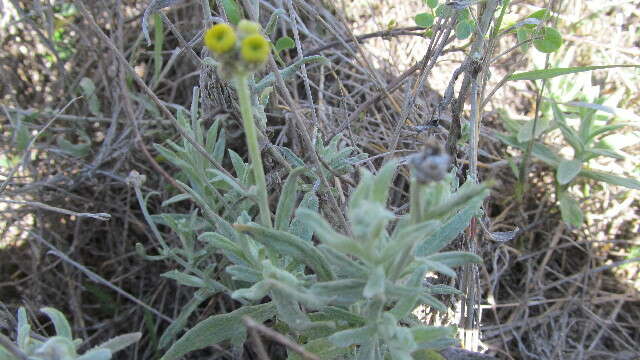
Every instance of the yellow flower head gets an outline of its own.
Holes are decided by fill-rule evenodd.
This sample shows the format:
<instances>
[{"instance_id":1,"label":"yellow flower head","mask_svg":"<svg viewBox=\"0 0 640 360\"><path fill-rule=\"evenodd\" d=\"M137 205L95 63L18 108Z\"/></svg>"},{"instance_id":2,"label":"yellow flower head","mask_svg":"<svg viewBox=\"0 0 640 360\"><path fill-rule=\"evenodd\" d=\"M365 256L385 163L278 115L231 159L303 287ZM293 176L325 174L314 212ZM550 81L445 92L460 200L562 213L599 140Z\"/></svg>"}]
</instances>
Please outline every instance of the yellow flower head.
<instances>
[{"instance_id":1,"label":"yellow flower head","mask_svg":"<svg viewBox=\"0 0 640 360\"><path fill-rule=\"evenodd\" d=\"M206 32L204 41L206 46L215 54L222 54L227 52L231 50L235 46L237 38L235 32L231 26L225 23L221 23L213 26Z\"/></svg>"},{"instance_id":2,"label":"yellow flower head","mask_svg":"<svg viewBox=\"0 0 640 360\"><path fill-rule=\"evenodd\" d=\"M261 35L257 33L248 36L242 41L241 52L242 59L247 62L256 64L263 63L267 60L270 50L269 46L269 42Z\"/></svg>"},{"instance_id":3,"label":"yellow flower head","mask_svg":"<svg viewBox=\"0 0 640 360\"><path fill-rule=\"evenodd\" d=\"M237 28L239 32L248 35L259 33L261 28L259 24L254 22L243 19L237 24Z\"/></svg>"}]
</instances>

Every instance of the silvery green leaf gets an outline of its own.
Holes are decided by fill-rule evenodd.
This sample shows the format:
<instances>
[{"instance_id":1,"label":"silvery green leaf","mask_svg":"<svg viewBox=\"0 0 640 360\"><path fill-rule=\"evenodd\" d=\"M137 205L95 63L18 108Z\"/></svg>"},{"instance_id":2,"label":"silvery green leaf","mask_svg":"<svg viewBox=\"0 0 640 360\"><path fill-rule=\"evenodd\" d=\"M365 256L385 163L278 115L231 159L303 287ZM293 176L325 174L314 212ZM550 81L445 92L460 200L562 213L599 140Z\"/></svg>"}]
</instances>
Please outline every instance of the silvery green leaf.
<instances>
[{"instance_id":1,"label":"silvery green leaf","mask_svg":"<svg viewBox=\"0 0 640 360\"><path fill-rule=\"evenodd\" d=\"M249 288L239 289L234 291L230 296L234 299L244 299L253 301L257 301L263 298L268 294L271 289L271 283L265 280L263 280L256 283Z\"/></svg>"},{"instance_id":2,"label":"silvery green leaf","mask_svg":"<svg viewBox=\"0 0 640 360\"><path fill-rule=\"evenodd\" d=\"M363 296L368 299L378 295L384 294L385 286L385 273L383 265L378 265L370 274L366 284L363 290Z\"/></svg>"},{"instance_id":3,"label":"silvery green leaf","mask_svg":"<svg viewBox=\"0 0 640 360\"><path fill-rule=\"evenodd\" d=\"M139 332L130 333L114 337L105 342L101 344L98 348L103 349L109 349L113 353L117 352L139 341L143 334Z\"/></svg>"},{"instance_id":4,"label":"silvery green leaf","mask_svg":"<svg viewBox=\"0 0 640 360\"><path fill-rule=\"evenodd\" d=\"M251 234L254 240L264 245L264 246L272 249L283 255L290 256L297 261L310 267L315 273L321 281L330 280L334 278L332 271L327 261L324 256L313 244L287 232L269 229L261 225L252 223L245 225L235 225L237 230Z\"/></svg>"},{"instance_id":5,"label":"silvery green leaf","mask_svg":"<svg viewBox=\"0 0 640 360\"><path fill-rule=\"evenodd\" d=\"M424 256L433 254L442 249L457 237L460 233L466 229L472 219L477 213L481 205L484 198L484 193L482 196L478 196L468 201L464 207L456 214L449 219L439 228L437 232L427 238L422 244L418 244L415 253L416 256Z\"/></svg>"},{"instance_id":6,"label":"silvery green leaf","mask_svg":"<svg viewBox=\"0 0 640 360\"><path fill-rule=\"evenodd\" d=\"M35 350L33 354L38 358L39 357L45 359L75 359L76 357L75 345L71 339L66 337L58 336L53 337L49 338L41 345ZM54 324L55 327L55 321Z\"/></svg>"},{"instance_id":7,"label":"silvery green leaf","mask_svg":"<svg viewBox=\"0 0 640 360\"><path fill-rule=\"evenodd\" d=\"M173 343L176 335L185 328L189 317L200 305L211 297L215 293L207 289L198 289L187 304L183 306L177 318L169 325L160 338L158 345L160 349L164 349L172 343Z\"/></svg>"},{"instance_id":8,"label":"silvery green leaf","mask_svg":"<svg viewBox=\"0 0 640 360\"><path fill-rule=\"evenodd\" d=\"M279 71L283 79L287 78L294 75L303 64L314 62L319 62L324 64L328 64L329 60L323 56L317 55L302 58L298 60L292 64L280 70ZM269 74L262 78L255 86L254 91L259 94L263 89L273 84L275 80L275 76L273 73L269 73Z\"/></svg>"},{"instance_id":9,"label":"silvery green leaf","mask_svg":"<svg viewBox=\"0 0 640 360\"><path fill-rule=\"evenodd\" d=\"M542 117L535 125L535 134L533 134L534 120L528 120L525 124L521 126L518 132L517 137L518 142L522 143L529 142L533 138L537 138L548 129L549 125L549 121L547 120L543 121Z\"/></svg>"},{"instance_id":10,"label":"silvery green leaf","mask_svg":"<svg viewBox=\"0 0 640 360\"><path fill-rule=\"evenodd\" d=\"M226 148L226 138L225 129L223 128L220 132L220 136L215 144L211 156L219 163L223 162L224 152Z\"/></svg>"},{"instance_id":11,"label":"silvery green leaf","mask_svg":"<svg viewBox=\"0 0 640 360\"><path fill-rule=\"evenodd\" d=\"M303 221L296 215L291 223L289 228L289 232L293 234L306 241L311 241L313 234L313 230L307 223ZM303 208L308 209L311 211L318 212L319 205L319 201L315 191L313 190L306 193L303 198L298 208Z\"/></svg>"},{"instance_id":12,"label":"silvery green leaf","mask_svg":"<svg viewBox=\"0 0 640 360\"><path fill-rule=\"evenodd\" d=\"M336 232L333 229L321 215L309 210L299 208L295 213L312 228L323 243L343 253L357 256L366 261L371 261L371 257L370 252L364 249L361 244L350 238Z\"/></svg>"},{"instance_id":13,"label":"silvery green leaf","mask_svg":"<svg viewBox=\"0 0 640 360\"><path fill-rule=\"evenodd\" d=\"M310 309L319 309L327 304L330 298L322 294L317 294L304 288L291 285L285 282L272 279L267 279L266 282L268 282L272 289L277 289L290 298L300 303Z\"/></svg>"},{"instance_id":14,"label":"silvery green leaf","mask_svg":"<svg viewBox=\"0 0 640 360\"><path fill-rule=\"evenodd\" d=\"M361 206L362 202L370 199L374 181L373 175L365 169L360 169L360 181L358 185L349 198L348 205L348 209L356 209Z\"/></svg>"},{"instance_id":15,"label":"silvery green leaf","mask_svg":"<svg viewBox=\"0 0 640 360\"><path fill-rule=\"evenodd\" d=\"M31 327L28 322L27 316L25 308L21 306L18 310L17 321L18 319L17 330L17 343L18 347L22 350L26 350L29 344Z\"/></svg>"},{"instance_id":16,"label":"silvery green leaf","mask_svg":"<svg viewBox=\"0 0 640 360\"><path fill-rule=\"evenodd\" d=\"M426 240L428 236L439 230L441 223L438 221L426 221L413 225L405 225L402 229L395 231L393 236L384 249L380 258L386 261L395 260L395 255L400 254L408 247L412 248L417 244L421 243Z\"/></svg>"},{"instance_id":17,"label":"silvery green leaf","mask_svg":"<svg viewBox=\"0 0 640 360\"><path fill-rule=\"evenodd\" d=\"M368 326L343 330L335 333L328 338L330 342L339 347L348 347L352 345L359 345L364 344L370 342L372 338L375 338L376 332L375 326L369 325Z\"/></svg>"},{"instance_id":18,"label":"silvery green leaf","mask_svg":"<svg viewBox=\"0 0 640 360\"><path fill-rule=\"evenodd\" d=\"M230 149L228 151L234 170L236 174L236 178L242 183L246 183L245 175L248 166L236 152Z\"/></svg>"},{"instance_id":19,"label":"silvery green leaf","mask_svg":"<svg viewBox=\"0 0 640 360\"><path fill-rule=\"evenodd\" d=\"M227 340L238 340L246 338L246 330L242 320L242 316L249 316L256 322L261 323L273 317L276 313L275 305L272 303L268 303L252 306L244 306L237 310L230 313L212 316L204 320L191 329L176 342L171 347L164 356L160 360L176 360L189 352L207 347L221 342Z\"/></svg>"},{"instance_id":20,"label":"silvery green leaf","mask_svg":"<svg viewBox=\"0 0 640 360\"><path fill-rule=\"evenodd\" d=\"M388 340L389 352L393 360L414 360L410 353L416 350L417 346L414 340L413 335L410 329L405 327L397 327L396 325L393 338Z\"/></svg>"},{"instance_id":21,"label":"silvery green leaf","mask_svg":"<svg viewBox=\"0 0 640 360\"><path fill-rule=\"evenodd\" d=\"M280 152L285 159L290 163L293 168L304 167L305 165L304 161L301 159L287 147L283 147L275 146Z\"/></svg>"},{"instance_id":22,"label":"silvery green leaf","mask_svg":"<svg viewBox=\"0 0 640 360\"><path fill-rule=\"evenodd\" d=\"M240 185L237 180L237 179L229 177L229 176L216 169L211 168L206 170L206 172L214 176L208 180L211 182L222 181L228 185L232 188L239 194L246 196L248 195L244 189Z\"/></svg>"},{"instance_id":23,"label":"silvery green leaf","mask_svg":"<svg viewBox=\"0 0 640 360\"><path fill-rule=\"evenodd\" d=\"M213 153L215 145L216 145L218 137L219 127L220 129L221 119L223 117L219 117L221 118L216 119L207 131L207 133L205 141L205 148L209 153ZM192 109L192 113L193 115L193 111Z\"/></svg>"},{"instance_id":24,"label":"silvery green leaf","mask_svg":"<svg viewBox=\"0 0 640 360\"><path fill-rule=\"evenodd\" d=\"M439 339L446 338L451 338L455 337L456 332L454 327L450 327L430 326L423 325L413 327L409 330L412 332L414 340L417 344L431 342Z\"/></svg>"},{"instance_id":25,"label":"silvery green leaf","mask_svg":"<svg viewBox=\"0 0 640 360\"><path fill-rule=\"evenodd\" d=\"M330 303L337 305L350 305L358 301L362 300L362 293L366 283L364 280L350 279L345 279L343 280L339 280L317 283L311 286L310 291L320 297L327 297L331 299Z\"/></svg>"},{"instance_id":26,"label":"silvery green leaf","mask_svg":"<svg viewBox=\"0 0 640 360\"><path fill-rule=\"evenodd\" d=\"M305 170L305 168L296 168L291 171L281 191L276 211L274 228L278 230L285 231L288 229L291 217L293 213L297 196L297 182L298 178Z\"/></svg>"},{"instance_id":27,"label":"silvery green leaf","mask_svg":"<svg viewBox=\"0 0 640 360\"><path fill-rule=\"evenodd\" d=\"M561 185L565 185L572 181L576 177L580 171L582 167L582 162L576 158L572 160L563 160L559 165L557 169L556 176L557 180Z\"/></svg>"},{"instance_id":28,"label":"silvery green leaf","mask_svg":"<svg viewBox=\"0 0 640 360\"><path fill-rule=\"evenodd\" d=\"M317 247L325 254L325 258L333 265L333 271L345 278L366 278L368 271L366 267L356 261L336 250L326 245L321 245Z\"/></svg>"},{"instance_id":29,"label":"silvery green leaf","mask_svg":"<svg viewBox=\"0 0 640 360\"><path fill-rule=\"evenodd\" d=\"M481 257L475 254L469 252L455 251L449 252L442 252L424 257L422 260L427 260L441 263L449 267L455 267L466 264L472 263L481 264L483 261Z\"/></svg>"},{"instance_id":30,"label":"silvery green leaf","mask_svg":"<svg viewBox=\"0 0 640 360\"><path fill-rule=\"evenodd\" d=\"M230 274L233 280L249 282L250 283L256 283L262 279L262 273L252 268L246 266L240 265L229 265L225 267L225 271Z\"/></svg>"},{"instance_id":31,"label":"silvery green leaf","mask_svg":"<svg viewBox=\"0 0 640 360\"><path fill-rule=\"evenodd\" d=\"M394 176L397 165L397 161L389 161L381 168L375 178L372 191L372 200L377 202L383 205L386 205L387 200L392 181Z\"/></svg>"},{"instance_id":32,"label":"silvery green leaf","mask_svg":"<svg viewBox=\"0 0 640 360\"><path fill-rule=\"evenodd\" d=\"M71 332L71 328L63 313L53 308L49 307L46 307L39 310L46 314L51 320L54 325L56 331L56 335L70 340L71 341L73 340Z\"/></svg>"},{"instance_id":33,"label":"silvery green leaf","mask_svg":"<svg viewBox=\"0 0 640 360\"><path fill-rule=\"evenodd\" d=\"M321 360L328 360L343 359L345 355L352 350L347 347L339 347L335 345L326 337L320 337L322 338L315 339L308 342L304 345L304 349L309 352L317 356ZM300 354L291 351L288 356L287 360L304 360Z\"/></svg>"},{"instance_id":34,"label":"silvery green leaf","mask_svg":"<svg viewBox=\"0 0 640 360\"><path fill-rule=\"evenodd\" d=\"M359 327L364 326L366 322L365 318L352 312L338 307L330 306L326 306L321 309L320 313L326 314L328 319L331 319L337 322L343 321L350 325Z\"/></svg>"},{"instance_id":35,"label":"silvery green leaf","mask_svg":"<svg viewBox=\"0 0 640 360\"><path fill-rule=\"evenodd\" d=\"M161 274L161 276L172 279L176 281L180 284L185 286L196 287L201 288L206 287L206 284L201 278L191 275L176 270L172 270Z\"/></svg>"},{"instance_id":36,"label":"silvery green leaf","mask_svg":"<svg viewBox=\"0 0 640 360\"><path fill-rule=\"evenodd\" d=\"M461 295L465 294L461 291L453 287L446 285L442 284L438 284L436 285L431 285L427 287L427 292L428 290L429 294L436 295Z\"/></svg>"},{"instance_id":37,"label":"silvery green leaf","mask_svg":"<svg viewBox=\"0 0 640 360\"><path fill-rule=\"evenodd\" d=\"M454 278L457 276L455 271L451 268L444 264L439 262L429 260L424 257L417 257L416 261L429 267L429 271L436 271L444 275Z\"/></svg>"},{"instance_id":38,"label":"silvery green leaf","mask_svg":"<svg viewBox=\"0 0 640 360\"><path fill-rule=\"evenodd\" d=\"M356 355L355 360L383 360L383 355L381 354L380 343L378 336L373 336L368 338L366 342L360 345L357 351Z\"/></svg>"},{"instance_id":39,"label":"silvery green leaf","mask_svg":"<svg viewBox=\"0 0 640 360\"><path fill-rule=\"evenodd\" d=\"M154 148L160 153L160 155L169 161L175 166L183 170L183 171L188 168L191 168L191 165L186 162L179 157L174 151L170 150L163 146L158 144L154 144Z\"/></svg>"},{"instance_id":40,"label":"silvery green leaf","mask_svg":"<svg viewBox=\"0 0 640 360\"><path fill-rule=\"evenodd\" d=\"M272 300L276 305L279 319L285 322L291 328L298 331L306 329L311 326L311 321L307 315L301 309L299 303L282 291L274 289L271 293Z\"/></svg>"},{"instance_id":41,"label":"silvery green leaf","mask_svg":"<svg viewBox=\"0 0 640 360\"><path fill-rule=\"evenodd\" d=\"M250 264L251 262L246 256L248 255L235 243L226 237L216 232L207 232L200 235L198 239L207 243L216 248L224 250L227 253L233 254L235 258L241 261L245 264ZM236 264L238 262L234 261Z\"/></svg>"},{"instance_id":42,"label":"silvery green leaf","mask_svg":"<svg viewBox=\"0 0 640 360\"><path fill-rule=\"evenodd\" d=\"M446 338L441 338L433 341L421 343L417 344L419 349L438 350L442 350L450 347L459 346L459 342L456 338L450 337L444 337Z\"/></svg>"},{"instance_id":43,"label":"silvery green leaf","mask_svg":"<svg viewBox=\"0 0 640 360\"><path fill-rule=\"evenodd\" d=\"M99 348L97 349L93 349L82 355L77 357L76 360L110 360L112 356L112 352L108 349L105 349Z\"/></svg>"},{"instance_id":44,"label":"silvery green leaf","mask_svg":"<svg viewBox=\"0 0 640 360\"><path fill-rule=\"evenodd\" d=\"M161 206L164 207L179 202L190 199L192 197L188 194L178 194L162 202Z\"/></svg>"},{"instance_id":45,"label":"silvery green leaf","mask_svg":"<svg viewBox=\"0 0 640 360\"><path fill-rule=\"evenodd\" d=\"M377 248L377 242L385 229L388 222L394 218L394 214L385 208L385 206L379 203L366 200L359 202L358 207L349 209L349 219L351 220L352 230L354 237L370 249Z\"/></svg>"},{"instance_id":46,"label":"silvery green leaf","mask_svg":"<svg viewBox=\"0 0 640 360\"><path fill-rule=\"evenodd\" d=\"M266 35L271 35L275 30L278 22L278 18L285 15L287 13L282 9L278 8L273 11L266 26L265 25L264 31Z\"/></svg>"},{"instance_id":47,"label":"silvery green leaf","mask_svg":"<svg viewBox=\"0 0 640 360\"><path fill-rule=\"evenodd\" d=\"M444 202L426 211L425 218L428 219L438 218L451 213L452 210L457 210L462 207L463 208L468 207L470 203L474 203L479 200L482 201L489 193L489 189L487 188L487 184L477 184L469 181L459 188L458 191L449 196Z\"/></svg>"}]
</instances>

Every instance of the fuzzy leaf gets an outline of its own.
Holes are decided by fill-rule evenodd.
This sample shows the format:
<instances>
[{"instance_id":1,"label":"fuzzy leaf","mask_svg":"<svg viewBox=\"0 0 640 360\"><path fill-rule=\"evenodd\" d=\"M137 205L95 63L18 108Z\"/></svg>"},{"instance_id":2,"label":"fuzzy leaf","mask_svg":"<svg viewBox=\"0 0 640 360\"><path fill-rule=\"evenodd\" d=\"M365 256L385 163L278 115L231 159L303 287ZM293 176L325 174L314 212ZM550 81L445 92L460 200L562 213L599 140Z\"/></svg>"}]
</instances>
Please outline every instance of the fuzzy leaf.
<instances>
[{"instance_id":1,"label":"fuzzy leaf","mask_svg":"<svg viewBox=\"0 0 640 360\"><path fill-rule=\"evenodd\" d=\"M207 347L221 342L227 340L240 340L246 338L246 330L242 320L242 316L249 316L256 322L261 323L273 317L276 313L275 303L267 303L253 306L245 306L231 313L212 316L200 322L186 333L175 343L171 347L160 360L176 360L189 352Z\"/></svg>"},{"instance_id":2,"label":"fuzzy leaf","mask_svg":"<svg viewBox=\"0 0 640 360\"><path fill-rule=\"evenodd\" d=\"M298 209L296 213L308 224L313 228L316 234L322 242L338 251L348 254L355 255L365 260L370 260L369 253L363 248L361 244L350 238L336 232L332 228L321 215L306 209Z\"/></svg>"},{"instance_id":3,"label":"fuzzy leaf","mask_svg":"<svg viewBox=\"0 0 640 360\"><path fill-rule=\"evenodd\" d=\"M563 160L559 165L557 169L556 176L557 180L561 185L565 185L571 182L579 173L582 167L582 162L576 158L572 160Z\"/></svg>"},{"instance_id":4,"label":"fuzzy leaf","mask_svg":"<svg viewBox=\"0 0 640 360\"><path fill-rule=\"evenodd\" d=\"M306 170L302 166L291 171L281 191L276 211L274 228L278 230L285 231L288 229L290 220L294 210L295 203L297 196L297 183L298 177Z\"/></svg>"},{"instance_id":5,"label":"fuzzy leaf","mask_svg":"<svg viewBox=\"0 0 640 360\"><path fill-rule=\"evenodd\" d=\"M360 345L369 342L372 337L375 337L376 332L376 328L373 326L364 326L366 327L354 328L345 330L337 332L332 335L328 338L330 342L339 347L347 347L355 344Z\"/></svg>"},{"instance_id":6,"label":"fuzzy leaf","mask_svg":"<svg viewBox=\"0 0 640 360\"><path fill-rule=\"evenodd\" d=\"M202 279L195 276L184 273L177 270L172 270L161 274L161 276L172 279L176 281L183 286L187 286L201 288L206 287L206 283Z\"/></svg>"},{"instance_id":7,"label":"fuzzy leaf","mask_svg":"<svg viewBox=\"0 0 640 360\"><path fill-rule=\"evenodd\" d=\"M108 349L93 349L82 355L77 357L76 360L110 360L112 357L112 352Z\"/></svg>"},{"instance_id":8,"label":"fuzzy leaf","mask_svg":"<svg viewBox=\"0 0 640 360\"><path fill-rule=\"evenodd\" d=\"M313 244L287 232L269 229L261 225L251 223L246 225L236 224L235 227L237 230L251 234L253 239L267 247L272 248L280 254L290 256L297 261L310 267L316 274L319 280L323 281L332 280L334 277L330 267L324 256Z\"/></svg>"},{"instance_id":9,"label":"fuzzy leaf","mask_svg":"<svg viewBox=\"0 0 640 360\"><path fill-rule=\"evenodd\" d=\"M469 224L471 220L476 214L480 207L485 196L479 196L474 198L465 205L462 210L453 216L442 225L436 233L430 236L423 243L418 245L415 252L416 256L427 256L435 253L444 247L456 238Z\"/></svg>"},{"instance_id":10,"label":"fuzzy leaf","mask_svg":"<svg viewBox=\"0 0 640 360\"><path fill-rule=\"evenodd\" d=\"M387 200L389 192L397 164L397 161L389 161L380 169L378 173L375 177L372 189L371 200L379 203L382 205L386 205Z\"/></svg>"},{"instance_id":11,"label":"fuzzy leaf","mask_svg":"<svg viewBox=\"0 0 640 360\"><path fill-rule=\"evenodd\" d=\"M98 348L105 349L109 349L111 353L115 353L139 341L143 334L139 332L134 333L130 333L114 337L101 344Z\"/></svg>"},{"instance_id":12,"label":"fuzzy leaf","mask_svg":"<svg viewBox=\"0 0 640 360\"><path fill-rule=\"evenodd\" d=\"M371 272L367 282L363 290L363 296L368 299L381 294L384 294L385 286L385 272L383 266L379 265Z\"/></svg>"},{"instance_id":13,"label":"fuzzy leaf","mask_svg":"<svg viewBox=\"0 0 640 360\"><path fill-rule=\"evenodd\" d=\"M564 192L559 195L559 203L562 217L565 222L577 228L583 225L584 220L584 216L579 204L570 194Z\"/></svg>"},{"instance_id":14,"label":"fuzzy leaf","mask_svg":"<svg viewBox=\"0 0 640 360\"><path fill-rule=\"evenodd\" d=\"M475 254L469 252L455 251L448 252L442 252L427 256L424 259L431 261L438 262L445 265L449 267L455 267L471 263L481 264L483 261L481 257Z\"/></svg>"},{"instance_id":15,"label":"fuzzy leaf","mask_svg":"<svg viewBox=\"0 0 640 360\"><path fill-rule=\"evenodd\" d=\"M66 319L63 313L54 308L46 307L40 310L49 317L53 323L56 331L56 335L73 341L70 325Z\"/></svg>"}]
</instances>

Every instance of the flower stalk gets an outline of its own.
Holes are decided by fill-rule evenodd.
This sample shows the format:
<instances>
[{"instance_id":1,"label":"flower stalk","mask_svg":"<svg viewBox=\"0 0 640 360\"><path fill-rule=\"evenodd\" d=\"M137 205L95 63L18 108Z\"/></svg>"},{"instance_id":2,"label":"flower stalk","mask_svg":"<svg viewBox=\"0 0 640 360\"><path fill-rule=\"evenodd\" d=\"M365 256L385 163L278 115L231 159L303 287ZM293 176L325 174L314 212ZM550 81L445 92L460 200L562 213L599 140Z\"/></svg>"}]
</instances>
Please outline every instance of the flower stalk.
<instances>
[{"instance_id":1,"label":"flower stalk","mask_svg":"<svg viewBox=\"0 0 640 360\"><path fill-rule=\"evenodd\" d=\"M266 182L256 131L256 125L254 120L248 81L249 74L246 72L237 72L233 78L233 83L236 89L238 96L242 120L252 169L257 189L257 200L259 208L259 220L261 224L268 227L272 228L271 217L271 213L269 207Z\"/></svg>"}]
</instances>

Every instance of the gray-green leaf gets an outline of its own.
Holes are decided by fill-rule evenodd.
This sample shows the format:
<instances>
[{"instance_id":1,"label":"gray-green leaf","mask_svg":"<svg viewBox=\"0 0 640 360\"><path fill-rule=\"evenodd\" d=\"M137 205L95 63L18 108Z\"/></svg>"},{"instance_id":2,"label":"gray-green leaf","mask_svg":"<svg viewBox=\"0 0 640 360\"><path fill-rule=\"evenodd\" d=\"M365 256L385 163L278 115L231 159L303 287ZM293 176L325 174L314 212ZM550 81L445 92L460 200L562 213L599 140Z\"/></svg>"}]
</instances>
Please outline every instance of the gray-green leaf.
<instances>
[{"instance_id":1,"label":"gray-green leaf","mask_svg":"<svg viewBox=\"0 0 640 360\"><path fill-rule=\"evenodd\" d=\"M275 316L276 312L276 306L272 303L268 303L252 306L245 306L231 313L212 316L200 322L181 337L167 352L160 360L176 360L189 352L207 347L221 342L227 340L243 340L246 336L246 330L242 320L242 316L249 316L256 322L261 323Z\"/></svg>"},{"instance_id":2,"label":"gray-green leaf","mask_svg":"<svg viewBox=\"0 0 640 360\"><path fill-rule=\"evenodd\" d=\"M559 165L557 169L556 177L559 183L562 185L568 184L570 182L578 175L580 171L582 166L582 162L576 158L572 160L563 160Z\"/></svg>"}]
</instances>

